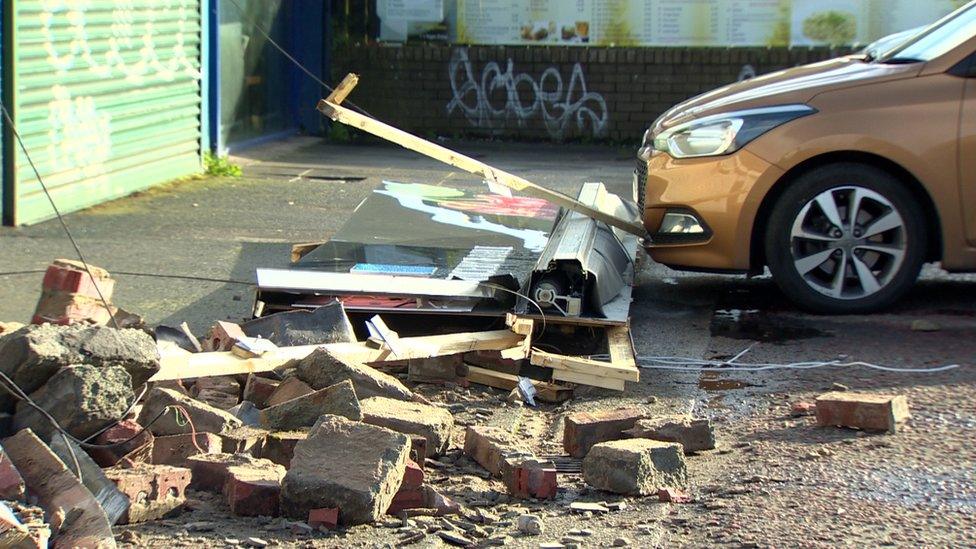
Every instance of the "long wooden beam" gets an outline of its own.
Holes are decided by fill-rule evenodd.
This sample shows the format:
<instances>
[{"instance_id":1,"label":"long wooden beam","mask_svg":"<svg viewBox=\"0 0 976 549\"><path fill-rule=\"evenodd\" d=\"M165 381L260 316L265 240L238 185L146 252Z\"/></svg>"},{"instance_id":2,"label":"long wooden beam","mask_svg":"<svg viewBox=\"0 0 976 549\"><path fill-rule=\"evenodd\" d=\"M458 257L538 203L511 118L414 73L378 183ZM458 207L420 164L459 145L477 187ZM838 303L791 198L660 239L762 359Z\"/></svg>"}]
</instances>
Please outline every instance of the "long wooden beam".
<instances>
[{"instance_id":1,"label":"long wooden beam","mask_svg":"<svg viewBox=\"0 0 976 549\"><path fill-rule=\"evenodd\" d=\"M341 89L342 93L336 93L318 103L318 110L331 119L360 129L366 132L447 164L482 177L488 181L495 182L526 195L546 200L552 203L615 227L643 238L648 236L642 224L623 219L609 213L588 206L564 194L542 187L516 175L503 171L464 155L339 105L342 99L350 92L356 80L348 76L337 89ZM339 100L334 102L328 99Z\"/></svg>"},{"instance_id":2,"label":"long wooden beam","mask_svg":"<svg viewBox=\"0 0 976 549\"><path fill-rule=\"evenodd\" d=\"M352 363L371 363L392 360L418 359L462 353L472 351L498 351L519 346L524 336L508 330L492 331L407 338L399 339L398 356L394 357L389 349L378 349L370 347L364 342L282 347L255 358L241 358L229 352L181 353L164 355L161 359L161 368L149 381L162 381L271 371L293 360L304 358L320 347L328 350L342 360Z\"/></svg>"}]
</instances>

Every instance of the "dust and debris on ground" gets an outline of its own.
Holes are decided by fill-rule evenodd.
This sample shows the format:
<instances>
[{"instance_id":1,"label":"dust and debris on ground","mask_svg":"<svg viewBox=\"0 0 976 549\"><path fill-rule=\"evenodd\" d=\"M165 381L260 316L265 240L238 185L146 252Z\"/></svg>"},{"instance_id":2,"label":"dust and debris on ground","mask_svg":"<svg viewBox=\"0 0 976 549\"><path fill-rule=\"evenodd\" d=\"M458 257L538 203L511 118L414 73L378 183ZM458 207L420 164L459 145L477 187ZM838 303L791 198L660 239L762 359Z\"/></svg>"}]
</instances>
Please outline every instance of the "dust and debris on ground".
<instances>
[{"instance_id":1,"label":"dust and debris on ground","mask_svg":"<svg viewBox=\"0 0 976 549\"><path fill-rule=\"evenodd\" d=\"M768 280L734 280L679 273L646 262L636 284L630 327L638 357L685 357L721 365L713 369L645 369L621 391L576 384L568 394L538 384L535 407L515 387L495 388L473 381L483 369L512 375L495 351L363 363L341 352L352 338L340 321L327 330L286 334L295 340L257 339L219 313L206 329L150 324L111 303L116 284L107 270L81 276L73 263L58 261L49 266L61 275L48 279L30 324L0 323L0 372L23 393L0 395L0 546L163 547L562 547L971 546L976 524L976 471L973 344L976 339L976 304L966 278L948 278L931 268L909 298L888 314L822 318L797 312L776 297ZM259 371L185 377L166 375L172 368L259 364L302 344L320 348ZM734 357L739 365L858 361L919 370L958 364L956 369L896 373L858 366L748 371L727 364ZM383 350L374 342L354 349L363 358ZM341 319L334 309L319 314ZM498 337L509 350L514 340Z\"/></svg>"}]
</instances>

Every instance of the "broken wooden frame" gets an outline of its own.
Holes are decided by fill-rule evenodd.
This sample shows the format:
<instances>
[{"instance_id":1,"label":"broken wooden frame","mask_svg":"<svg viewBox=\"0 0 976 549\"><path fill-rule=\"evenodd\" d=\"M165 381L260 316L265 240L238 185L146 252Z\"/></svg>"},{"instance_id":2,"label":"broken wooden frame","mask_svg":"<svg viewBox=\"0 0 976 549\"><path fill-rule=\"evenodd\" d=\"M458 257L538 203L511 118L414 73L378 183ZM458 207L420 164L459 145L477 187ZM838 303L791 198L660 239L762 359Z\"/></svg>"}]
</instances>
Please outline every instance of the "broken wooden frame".
<instances>
[{"instance_id":1,"label":"broken wooden frame","mask_svg":"<svg viewBox=\"0 0 976 549\"><path fill-rule=\"evenodd\" d=\"M572 211L577 212L642 238L649 238L643 225L592 207L561 193L537 185L523 178L496 168L447 148L416 136L340 105L358 83L358 75L348 74L329 96L319 102L317 109L332 120L354 127L434 159L484 178L489 183L498 184L531 197L543 199Z\"/></svg>"},{"instance_id":2,"label":"broken wooden frame","mask_svg":"<svg viewBox=\"0 0 976 549\"><path fill-rule=\"evenodd\" d=\"M639 382L639 372L628 327L606 327L609 362L545 352L531 347L534 321L511 315L506 319L511 330L503 330L395 339L396 354L387 343L372 341L286 347L276 347L256 357L242 357L232 352L168 353L161 358L161 369L149 380L153 382L272 371L292 361L304 358L317 349L323 348L341 360L351 363L373 364L382 362L430 358L476 351L500 351L502 358L517 360L528 358L531 364L552 369L552 383L533 381L537 389L545 393L545 400L556 400L564 398L562 382L593 386L620 391L624 390L626 381ZM518 376L485 368L473 368L469 381L510 390L518 380Z\"/></svg>"}]
</instances>

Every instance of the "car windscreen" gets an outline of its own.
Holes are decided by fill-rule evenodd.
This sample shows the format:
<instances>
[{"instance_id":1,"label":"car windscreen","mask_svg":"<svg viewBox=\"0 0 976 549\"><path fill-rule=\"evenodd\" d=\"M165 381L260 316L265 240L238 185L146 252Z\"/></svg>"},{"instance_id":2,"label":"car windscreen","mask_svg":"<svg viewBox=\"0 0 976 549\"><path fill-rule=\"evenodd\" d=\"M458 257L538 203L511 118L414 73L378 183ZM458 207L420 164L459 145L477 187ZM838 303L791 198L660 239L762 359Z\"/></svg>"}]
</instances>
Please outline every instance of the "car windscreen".
<instances>
[{"instance_id":1,"label":"car windscreen","mask_svg":"<svg viewBox=\"0 0 976 549\"><path fill-rule=\"evenodd\" d=\"M882 63L903 63L928 62L952 50L976 34L976 2L972 2L966 6L950 14L904 44L886 53L878 61Z\"/></svg>"}]
</instances>

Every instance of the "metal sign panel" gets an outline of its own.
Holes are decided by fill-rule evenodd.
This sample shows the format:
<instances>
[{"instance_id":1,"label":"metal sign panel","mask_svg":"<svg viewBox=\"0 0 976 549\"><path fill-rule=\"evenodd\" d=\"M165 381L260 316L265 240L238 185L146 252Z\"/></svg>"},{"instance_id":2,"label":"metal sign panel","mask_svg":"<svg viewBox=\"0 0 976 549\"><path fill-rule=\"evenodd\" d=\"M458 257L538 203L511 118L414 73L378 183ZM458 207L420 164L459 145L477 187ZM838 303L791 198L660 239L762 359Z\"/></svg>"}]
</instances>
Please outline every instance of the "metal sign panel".
<instances>
[{"instance_id":1,"label":"metal sign panel","mask_svg":"<svg viewBox=\"0 0 976 549\"><path fill-rule=\"evenodd\" d=\"M16 125L42 177L61 212L78 210L201 170L201 0L88 0L80 2L21 0L11 5L7 32L13 36L7 72L13 79L10 96L4 99L13 108ZM8 160L12 181L7 182L13 213L7 212L7 220L15 225L39 222L55 215L22 151L17 150Z\"/></svg>"}]
</instances>

